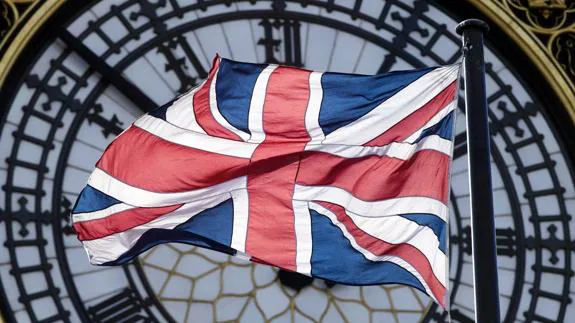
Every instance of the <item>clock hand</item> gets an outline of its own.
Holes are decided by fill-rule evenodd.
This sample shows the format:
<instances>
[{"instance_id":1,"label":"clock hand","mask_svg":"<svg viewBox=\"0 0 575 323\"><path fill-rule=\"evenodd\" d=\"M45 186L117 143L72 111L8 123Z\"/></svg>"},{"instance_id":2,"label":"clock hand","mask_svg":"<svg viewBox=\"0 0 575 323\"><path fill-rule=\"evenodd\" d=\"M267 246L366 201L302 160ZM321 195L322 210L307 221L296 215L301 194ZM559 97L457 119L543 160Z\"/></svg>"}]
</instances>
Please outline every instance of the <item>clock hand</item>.
<instances>
[{"instance_id":1,"label":"clock hand","mask_svg":"<svg viewBox=\"0 0 575 323\"><path fill-rule=\"evenodd\" d=\"M125 96L130 100L144 113L146 113L156 107L158 105L136 86L124 77L121 73L110 66L102 59L95 54L85 45L67 30L62 28L59 33L59 37L69 48L73 50L94 69L107 81L115 87Z\"/></svg>"}]
</instances>

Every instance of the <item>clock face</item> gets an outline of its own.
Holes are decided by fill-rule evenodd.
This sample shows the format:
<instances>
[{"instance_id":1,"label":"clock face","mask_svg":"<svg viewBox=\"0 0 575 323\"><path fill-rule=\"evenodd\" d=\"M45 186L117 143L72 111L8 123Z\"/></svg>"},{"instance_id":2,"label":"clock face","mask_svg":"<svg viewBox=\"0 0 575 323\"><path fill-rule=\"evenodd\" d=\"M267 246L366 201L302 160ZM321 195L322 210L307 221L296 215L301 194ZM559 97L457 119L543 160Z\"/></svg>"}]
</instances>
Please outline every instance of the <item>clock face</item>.
<instances>
[{"instance_id":1,"label":"clock face","mask_svg":"<svg viewBox=\"0 0 575 323\"><path fill-rule=\"evenodd\" d=\"M98 322L149 321L341 322L446 322L447 316L427 296L411 288L393 285L362 287L344 286L292 274L192 246L177 244L163 244L141 255L137 262L121 267L92 267L71 226L68 214L100 155L113 138L143 113L165 103L205 78L214 53L234 60L287 64L319 70L367 74L455 63L459 58L459 37L452 32L459 19L432 2L407 0L369 1L252 1L116 0L96 3L84 2L64 4L60 18L45 26L49 36L38 40L40 50L25 53L7 81L0 139L0 177L2 188L0 223L0 295L3 315L10 321L94 321ZM573 298L573 224L567 210L575 208L572 159L546 116L558 107L545 106L530 90L538 84L520 78L517 67L488 41L486 51L486 79L492 142L492 163L501 310L505 322L542 321L561 322L575 314ZM457 118L450 206L450 294L451 318L461 322L473 322L473 288L466 141L463 106Z\"/></svg>"}]
</instances>

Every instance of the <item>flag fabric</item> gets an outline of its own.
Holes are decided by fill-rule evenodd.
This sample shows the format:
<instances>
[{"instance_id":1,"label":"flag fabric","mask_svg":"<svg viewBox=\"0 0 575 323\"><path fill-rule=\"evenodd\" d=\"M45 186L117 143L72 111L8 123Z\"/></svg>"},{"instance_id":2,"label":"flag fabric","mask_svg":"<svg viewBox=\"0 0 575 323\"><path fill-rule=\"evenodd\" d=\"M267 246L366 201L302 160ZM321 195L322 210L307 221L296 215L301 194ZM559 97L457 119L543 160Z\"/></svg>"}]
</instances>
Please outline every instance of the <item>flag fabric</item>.
<instances>
[{"instance_id":1,"label":"flag fabric","mask_svg":"<svg viewBox=\"0 0 575 323\"><path fill-rule=\"evenodd\" d=\"M206 81L169 103L139 118L108 146L80 195L72 212L73 226L92 263L99 265L119 265L129 262L140 253L158 244L170 242L186 243L249 258L254 261L343 284L362 285L393 283L409 285L426 293L444 306L448 279L447 236L449 173L452 153L459 64L371 76L312 71L284 66L243 63L216 57Z\"/></svg>"}]
</instances>

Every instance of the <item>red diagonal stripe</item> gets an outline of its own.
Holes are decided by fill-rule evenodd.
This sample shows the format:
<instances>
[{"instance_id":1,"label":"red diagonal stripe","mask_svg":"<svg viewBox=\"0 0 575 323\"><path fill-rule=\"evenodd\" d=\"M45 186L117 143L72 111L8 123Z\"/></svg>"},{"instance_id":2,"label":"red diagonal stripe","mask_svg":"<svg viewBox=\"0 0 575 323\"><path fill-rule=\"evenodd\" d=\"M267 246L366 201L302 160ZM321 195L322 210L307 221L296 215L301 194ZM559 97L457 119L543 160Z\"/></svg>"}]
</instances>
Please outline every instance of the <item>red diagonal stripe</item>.
<instances>
[{"instance_id":1,"label":"red diagonal stripe","mask_svg":"<svg viewBox=\"0 0 575 323\"><path fill-rule=\"evenodd\" d=\"M389 243L370 235L359 228L355 224L345 212L344 208L338 205L326 202L314 201L331 211L336 215L338 221L344 225L346 229L353 237L359 246L369 251L377 256L384 256L386 255L399 257L413 266L419 273L426 282L436 299L443 304L443 301L446 289L437 278L434 273L431 265L423 253L415 247L407 243L397 244Z\"/></svg>"},{"instance_id":2,"label":"red diagonal stripe","mask_svg":"<svg viewBox=\"0 0 575 323\"><path fill-rule=\"evenodd\" d=\"M455 99L457 82L453 82L436 96L422 107L411 114L396 124L391 128L379 136L367 143L366 146L383 146L393 142L400 142L404 140L427 123L436 114Z\"/></svg>"},{"instance_id":3,"label":"red diagonal stripe","mask_svg":"<svg viewBox=\"0 0 575 323\"><path fill-rule=\"evenodd\" d=\"M217 122L210 110L210 87L218 70L220 60L217 55L214 59L213 64L206 81L203 85L194 95L193 102L195 117L197 122L207 134L212 136L229 139L240 141L243 141L237 134L225 128Z\"/></svg>"},{"instance_id":4,"label":"red diagonal stripe","mask_svg":"<svg viewBox=\"0 0 575 323\"><path fill-rule=\"evenodd\" d=\"M247 253L264 262L290 270L296 270L296 242L292 201L293 194L300 155L309 139L305 125L305 113L309 96L309 72L279 66L271 75L268 83L263 112L263 121L266 138L254 152L248 176L249 218L246 247Z\"/></svg>"},{"instance_id":5,"label":"red diagonal stripe","mask_svg":"<svg viewBox=\"0 0 575 323\"><path fill-rule=\"evenodd\" d=\"M450 157L440 152L432 150L423 150L418 152L408 160L404 160L383 156L372 156L357 158L345 158L322 152L307 151L302 159L297 179L298 184L313 186L332 186L340 188L352 193L357 198L368 201L373 201L406 196L424 196L439 200L446 204L448 200L448 177Z\"/></svg>"},{"instance_id":6,"label":"red diagonal stripe","mask_svg":"<svg viewBox=\"0 0 575 323\"><path fill-rule=\"evenodd\" d=\"M183 205L181 204L171 206L152 208L136 208L119 212L104 218L88 221L76 222L72 225L78 235L78 239L82 241L98 239L117 233L126 231L138 226L145 224L161 216L169 213L177 209Z\"/></svg>"},{"instance_id":7,"label":"red diagonal stripe","mask_svg":"<svg viewBox=\"0 0 575 323\"><path fill-rule=\"evenodd\" d=\"M155 192L180 192L209 187L247 174L248 159L218 154L179 145L165 140L137 127L132 127L113 141L97 164L97 167L119 180L132 186Z\"/></svg>"}]
</instances>

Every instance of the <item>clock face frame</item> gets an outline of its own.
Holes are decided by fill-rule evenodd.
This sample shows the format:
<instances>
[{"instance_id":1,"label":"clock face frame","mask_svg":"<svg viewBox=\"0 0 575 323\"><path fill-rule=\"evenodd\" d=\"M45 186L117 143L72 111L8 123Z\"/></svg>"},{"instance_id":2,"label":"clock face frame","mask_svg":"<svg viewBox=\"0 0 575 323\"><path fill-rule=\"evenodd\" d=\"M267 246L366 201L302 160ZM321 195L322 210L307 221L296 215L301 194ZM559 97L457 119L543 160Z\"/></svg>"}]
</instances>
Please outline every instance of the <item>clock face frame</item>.
<instances>
[{"instance_id":1,"label":"clock face frame","mask_svg":"<svg viewBox=\"0 0 575 323\"><path fill-rule=\"evenodd\" d=\"M456 62L459 57L459 37L452 32L456 20L445 9L427 1L344 2L336 1L200 1L142 0L81 4L70 1L45 27L29 50L14 67L7 82L0 139L0 159L7 161L0 171L4 198L1 202L0 231L0 280L4 315L10 320L117 321L121 318L145 321L180 321L191 318L226 319L266 320L359 321L366 317L374 321L446 321L446 315L421 294L403 286L356 287L336 286L317 280L298 292L284 285L274 269L186 246L165 244L142 255L139 261L123 267L103 268L90 266L67 218L73 203L105 146L139 115L170 100L204 78L215 51L231 59L302 66L313 69L370 74ZM488 40L486 46L486 79L492 137L492 162L502 317L507 321L563 320L575 313L572 296L573 259L572 224L568 209L574 209L573 162L555 128L568 127L570 119L559 125L551 116L554 108L532 89L538 85L523 78L513 60ZM450 233L451 318L460 321L472 320L473 312L469 202L463 110L458 117L452 172ZM171 291L172 285L187 286L186 292ZM244 277L244 286L227 277ZM306 307L308 303L319 304L317 309Z\"/></svg>"}]
</instances>

